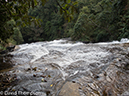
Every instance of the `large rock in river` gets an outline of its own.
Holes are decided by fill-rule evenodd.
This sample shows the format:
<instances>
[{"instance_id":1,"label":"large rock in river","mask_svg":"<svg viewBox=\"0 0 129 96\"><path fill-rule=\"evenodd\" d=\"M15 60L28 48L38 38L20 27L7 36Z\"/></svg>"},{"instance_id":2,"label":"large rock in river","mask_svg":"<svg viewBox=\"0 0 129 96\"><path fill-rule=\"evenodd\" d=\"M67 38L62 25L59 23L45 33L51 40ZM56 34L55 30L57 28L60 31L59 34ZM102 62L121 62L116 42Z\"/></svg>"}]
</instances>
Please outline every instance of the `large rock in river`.
<instances>
[{"instance_id":1,"label":"large rock in river","mask_svg":"<svg viewBox=\"0 0 129 96\"><path fill-rule=\"evenodd\" d=\"M66 82L63 86L60 93L59 92L59 96L80 96L79 91L79 84L70 82Z\"/></svg>"},{"instance_id":2,"label":"large rock in river","mask_svg":"<svg viewBox=\"0 0 129 96\"><path fill-rule=\"evenodd\" d=\"M21 48L17 45L16 45L14 49L15 52L17 50Z\"/></svg>"}]
</instances>

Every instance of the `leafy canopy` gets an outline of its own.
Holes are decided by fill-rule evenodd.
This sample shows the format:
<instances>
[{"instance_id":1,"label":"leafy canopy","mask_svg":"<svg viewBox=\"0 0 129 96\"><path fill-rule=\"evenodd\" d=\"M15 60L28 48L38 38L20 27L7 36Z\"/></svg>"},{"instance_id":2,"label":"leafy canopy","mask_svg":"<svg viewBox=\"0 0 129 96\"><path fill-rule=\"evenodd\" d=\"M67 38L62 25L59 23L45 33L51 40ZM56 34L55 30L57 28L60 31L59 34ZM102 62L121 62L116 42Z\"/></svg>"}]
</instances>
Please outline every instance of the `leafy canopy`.
<instances>
[{"instance_id":1,"label":"leafy canopy","mask_svg":"<svg viewBox=\"0 0 129 96\"><path fill-rule=\"evenodd\" d=\"M34 17L28 15L28 11L31 7L33 9L37 7L37 5L42 4L43 6L50 0L0 0L1 4L0 2L0 29L1 34L0 36L0 40L4 41L12 35L14 30L9 28L8 26L11 26L6 23L12 19L13 19L18 22L16 22L16 26L23 26L30 25L32 21L33 22L36 24L39 24L39 20ZM73 0L53 0L58 4L60 11L61 14L65 14L65 19L69 21L73 18L72 14L73 14L75 10L74 6L78 3Z\"/></svg>"}]
</instances>

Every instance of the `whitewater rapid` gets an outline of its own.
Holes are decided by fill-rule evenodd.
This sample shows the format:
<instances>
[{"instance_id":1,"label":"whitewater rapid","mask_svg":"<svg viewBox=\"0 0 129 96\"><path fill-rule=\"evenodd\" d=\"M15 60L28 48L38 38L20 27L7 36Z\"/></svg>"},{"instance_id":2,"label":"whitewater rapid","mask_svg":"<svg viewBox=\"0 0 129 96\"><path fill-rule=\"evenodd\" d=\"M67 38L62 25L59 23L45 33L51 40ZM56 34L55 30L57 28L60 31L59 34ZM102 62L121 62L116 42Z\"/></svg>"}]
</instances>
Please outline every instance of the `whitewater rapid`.
<instances>
[{"instance_id":1,"label":"whitewater rapid","mask_svg":"<svg viewBox=\"0 0 129 96\"><path fill-rule=\"evenodd\" d=\"M16 85L10 88L10 90L17 90L24 91L24 88L29 91L39 92L43 92L45 93L41 96L47 96L47 92L49 91L49 95L52 96L57 96L63 94L68 94L66 93L61 93L65 91L61 91L64 90L66 91L63 86L68 83L73 82L75 84L79 84L76 86L80 86L77 91L80 95L81 96L87 96L88 94L98 96L98 95L102 96L104 91L109 89L110 88L105 86L113 86L118 85L119 87L119 79L120 79L124 81L125 80L125 83L121 83L123 84L127 83L128 77L126 73L122 71L126 79L120 78L117 74L118 72L120 76L121 76L119 72L119 67L126 65L129 62L128 57L129 48L128 46L129 40L127 39L123 39L120 41L107 42L93 43L85 44L81 42L76 42L70 41L66 39L61 39L59 40L49 41L43 42L39 42L19 45L19 49L9 53L9 54L13 55L12 61L14 65L15 65L13 69L8 72L11 74L16 74L19 81L20 82ZM111 92L106 91L108 95L109 94L112 94L112 96L115 94L120 95L122 94L118 91L115 90L118 88L113 88ZM126 87L125 86L125 90L123 90L123 95L126 90L128 94L128 91ZM116 77L116 81L111 81L115 79ZM105 89L101 88L104 87ZM73 89L68 89L71 90ZM66 96L68 95L63 95Z\"/></svg>"}]
</instances>

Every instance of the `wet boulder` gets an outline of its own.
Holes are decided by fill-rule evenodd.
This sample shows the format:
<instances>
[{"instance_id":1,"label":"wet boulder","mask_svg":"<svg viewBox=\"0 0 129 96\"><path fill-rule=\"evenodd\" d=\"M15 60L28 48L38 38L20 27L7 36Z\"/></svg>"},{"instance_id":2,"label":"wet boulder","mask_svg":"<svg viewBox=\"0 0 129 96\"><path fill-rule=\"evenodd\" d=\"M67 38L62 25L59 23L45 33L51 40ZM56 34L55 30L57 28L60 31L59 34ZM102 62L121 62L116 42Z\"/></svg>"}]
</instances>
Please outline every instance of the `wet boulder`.
<instances>
[{"instance_id":1,"label":"wet boulder","mask_svg":"<svg viewBox=\"0 0 129 96\"><path fill-rule=\"evenodd\" d=\"M6 50L1 51L0 54L6 54L6 53L14 51L15 46L13 45L14 46L10 46L6 47Z\"/></svg>"},{"instance_id":2,"label":"wet boulder","mask_svg":"<svg viewBox=\"0 0 129 96\"><path fill-rule=\"evenodd\" d=\"M79 91L79 84L71 82L66 82L63 86L59 94L59 96L80 96Z\"/></svg>"},{"instance_id":3,"label":"wet boulder","mask_svg":"<svg viewBox=\"0 0 129 96\"><path fill-rule=\"evenodd\" d=\"M18 50L19 49L21 48L17 45L14 47L14 51Z\"/></svg>"},{"instance_id":4,"label":"wet boulder","mask_svg":"<svg viewBox=\"0 0 129 96\"><path fill-rule=\"evenodd\" d=\"M5 50L3 51L1 51L0 54L5 54L9 51Z\"/></svg>"},{"instance_id":5,"label":"wet boulder","mask_svg":"<svg viewBox=\"0 0 129 96\"><path fill-rule=\"evenodd\" d=\"M12 46L6 47L6 51L7 50L10 52L14 51L15 46L14 45Z\"/></svg>"}]
</instances>

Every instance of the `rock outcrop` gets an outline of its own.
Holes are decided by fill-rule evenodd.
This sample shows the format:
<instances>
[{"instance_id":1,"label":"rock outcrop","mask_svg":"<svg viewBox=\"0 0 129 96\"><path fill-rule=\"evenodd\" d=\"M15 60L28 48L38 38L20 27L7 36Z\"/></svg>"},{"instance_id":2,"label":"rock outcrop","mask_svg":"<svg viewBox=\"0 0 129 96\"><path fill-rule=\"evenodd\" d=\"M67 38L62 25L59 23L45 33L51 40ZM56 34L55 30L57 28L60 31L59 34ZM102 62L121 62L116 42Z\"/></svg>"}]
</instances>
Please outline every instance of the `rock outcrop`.
<instances>
[{"instance_id":1,"label":"rock outcrop","mask_svg":"<svg viewBox=\"0 0 129 96\"><path fill-rule=\"evenodd\" d=\"M70 82L66 82L63 86L59 94L59 96L80 96L79 91L79 84Z\"/></svg>"}]
</instances>

